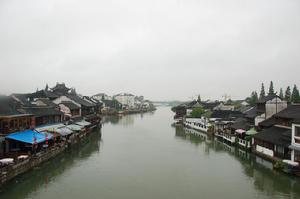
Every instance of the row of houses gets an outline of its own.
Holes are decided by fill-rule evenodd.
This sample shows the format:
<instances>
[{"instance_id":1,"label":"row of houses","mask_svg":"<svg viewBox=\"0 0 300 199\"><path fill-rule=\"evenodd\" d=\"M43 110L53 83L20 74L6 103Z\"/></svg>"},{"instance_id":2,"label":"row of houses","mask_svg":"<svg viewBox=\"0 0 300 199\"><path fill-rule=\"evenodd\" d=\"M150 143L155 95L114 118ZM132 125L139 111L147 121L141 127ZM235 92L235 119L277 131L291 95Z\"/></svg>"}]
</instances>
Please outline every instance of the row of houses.
<instances>
[{"instance_id":1,"label":"row of houses","mask_svg":"<svg viewBox=\"0 0 300 199\"><path fill-rule=\"evenodd\" d=\"M148 100L145 100L143 96L136 96L132 94L128 93L120 93L116 95L112 96L108 96L108 95L104 93L100 93L93 96L91 98L97 100L102 103L102 112L105 113L110 113L108 112L115 113L113 112L119 113L128 112L132 111L135 112L137 111L142 112L155 110L155 108L152 102Z\"/></svg>"},{"instance_id":2,"label":"row of houses","mask_svg":"<svg viewBox=\"0 0 300 199\"><path fill-rule=\"evenodd\" d=\"M243 148L256 154L257 155L274 162L283 162L286 168L290 168L288 172L299 170L300 156L300 104L289 104L283 99L276 95L269 95L259 99L255 106L251 107L244 102L239 102L239 106L230 109L232 102L228 103L224 102L209 103L198 101L194 101L190 103L183 104L173 109L176 113L174 119L178 122L182 122L187 126L213 134L217 138L236 146ZM206 111L212 111L208 119L205 114L200 118L191 118L191 111L199 106Z\"/></svg>"},{"instance_id":3,"label":"row of houses","mask_svg":"<svg viewBox=\"0 0 300 199\"><path fill-rule=\"evenodd\" d=\"M56 133L64 135L69 134L73 131L81 131L85 128L99 126L100 124L101 103L98 101L86 96L82 96L76 93L74 89L69 88L63 83L58 83L52 88L48 88L48 85L44 90L39 90L33 93L19 94L13 94L9 96L0 96L0 158L6 158L12 155L13 152L21 153L21 151L26 152L32 152L33 147L28 146L34 144L34 140L41 136L41 145L45 144L46 140L46 135L37 130L43 127L50 127L47 129L55 129ZM51 131L49 134L47 138L49 142L54 137ZM28 150L24 151L24 147L16 147L16 145L21 146L26 145ZM14 137L22 137L22 139L14 139ZM67 131L64 127L68 127Z\"/></svg>"}]
</instances>

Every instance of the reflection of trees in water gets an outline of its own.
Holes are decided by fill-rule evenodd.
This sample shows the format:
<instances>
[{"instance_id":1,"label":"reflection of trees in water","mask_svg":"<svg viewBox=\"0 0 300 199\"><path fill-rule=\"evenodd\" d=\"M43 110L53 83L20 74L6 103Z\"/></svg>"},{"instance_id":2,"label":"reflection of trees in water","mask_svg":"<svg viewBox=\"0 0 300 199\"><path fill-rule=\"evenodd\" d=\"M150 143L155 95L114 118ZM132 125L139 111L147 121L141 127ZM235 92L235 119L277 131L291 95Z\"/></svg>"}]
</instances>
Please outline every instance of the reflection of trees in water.
<instances>
[{"instance_id":1,"label":"reflection of trees in water","mask_svg":"<svg viewBox=\"0 0 300 199\"><path fill-rule=\"evenodd\" d=\"M101 135L99 131L97 131L92 133L86 138L79 143L73 146L69 149L56 157L44 163L40 166L14 179L2 187L0 191L0 198L4 198L19 199L24 198L34 191L38 190L42 187L47 187L48 183L55 182L56 178L60 176L67 170L71 168L78 162L83 161L88 158L94 153L100 151L100 145Z\"/></svg>"},{"instance_id":2,"label":"reflection of trees in water","mask_svg":"<svg viewBox=\"0 0 300 199\"><path fill-rule=\"evenodd\" d=\"M296 177L287 175L272 169L268 168L261 164L257 162L255 156L240 149L235 147L232 147L226 144L216 140L214 140L210 143L207 143L202 139L198 136L192 135L186 132L186 129L178 125L175 129L175 133L176 137L180 138L189 142L193 144L206 143L206 147L207 147L217 153L224 153L225 151L241 163L244 174L253 180L253 184L256 190L258 190L267 195L271 197L279 196L280 195L289 198L300 198L300 179Z\"/></svg>"}]
</instances>

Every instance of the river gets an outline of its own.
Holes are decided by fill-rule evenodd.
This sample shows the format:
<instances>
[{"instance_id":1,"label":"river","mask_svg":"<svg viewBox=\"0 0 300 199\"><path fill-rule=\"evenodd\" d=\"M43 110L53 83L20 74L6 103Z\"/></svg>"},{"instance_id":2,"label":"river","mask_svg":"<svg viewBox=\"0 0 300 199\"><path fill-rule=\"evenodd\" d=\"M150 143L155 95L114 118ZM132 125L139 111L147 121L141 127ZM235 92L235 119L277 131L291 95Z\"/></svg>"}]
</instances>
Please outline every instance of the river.
<instances>
[{"instance_id":1,"label":"river","mask_svg":"<svg viewBox=\"0 0 300 199\"><path fill-rule=\"evenodd\" d=\"M270 163L205 136L191 134L196 132L171 125L173 116L170 107L159 107L155 113L150 113L131 115L120 117L110 117L106 118L101 132L93 132L86 141L35 169L17 178L0 188L0 199L99 199L115 199L119 198L126 199L163 199L170 198L175 199L192 198L215 199L219 198L226 199L241 199L264 198L268 199L281 198L300 199L300 179L283 174L272 170Z\"/></svg>"}]
</instances>

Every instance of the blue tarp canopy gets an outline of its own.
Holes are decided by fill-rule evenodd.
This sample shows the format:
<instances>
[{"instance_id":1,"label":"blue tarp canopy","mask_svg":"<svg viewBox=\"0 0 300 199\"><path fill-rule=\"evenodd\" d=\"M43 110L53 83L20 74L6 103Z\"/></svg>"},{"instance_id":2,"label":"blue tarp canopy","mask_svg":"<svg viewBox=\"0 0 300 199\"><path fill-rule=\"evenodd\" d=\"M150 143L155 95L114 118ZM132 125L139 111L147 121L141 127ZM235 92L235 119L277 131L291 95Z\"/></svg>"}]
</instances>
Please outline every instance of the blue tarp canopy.
<instances>
[{"instance_id":1,"label":"blue tarp canopy","mask_svg":"<svg viewBox=\"0 0 300 199\"><path fill-rule=\"evenodd\" d=\"M26 143L33 144L34 144L34 140L36 139L36 143L40 143L46 141L46 134L39 133L35 131L29 130L27 130L25 131L13 133L5 137L6 139L10 139ZM48 134L47 135L49 140L53 138L53 137L50 133Z\"/></svg>"}]
</instances>

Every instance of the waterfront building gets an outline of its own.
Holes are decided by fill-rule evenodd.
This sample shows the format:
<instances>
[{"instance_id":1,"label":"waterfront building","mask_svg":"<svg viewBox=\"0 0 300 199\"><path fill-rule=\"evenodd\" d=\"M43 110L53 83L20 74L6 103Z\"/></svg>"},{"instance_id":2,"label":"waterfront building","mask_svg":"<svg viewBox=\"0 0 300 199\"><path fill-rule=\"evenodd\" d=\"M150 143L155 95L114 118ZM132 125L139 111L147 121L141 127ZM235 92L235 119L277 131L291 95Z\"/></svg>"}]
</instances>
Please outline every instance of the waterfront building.
<instances>
[{"instance_id":1,"label":"waterfront building","mask_svg":"<svg viewBox=\"0 0 300 199\"><path fill-rule=\"evenodd\" d=\"M5 153L9 151L8 143L6 143L5 138L5 136L11 133L24 130L29 129L34 121L34 116L31 114L25 114L18 111L17 110L17 102L11 97L5 96L1 96L0 99L0 157L3 157Z\"/></svg>"},{"instance_id":2,"label":"waterfront building","mask_svg":"<svg viewBox=\"0 0 300 199\"><path fill-rule=\"evenodd\" d=\"M235 110L235 106L230 103L228 104L229 103L225 103L221 102L218 106L214 107L213 111L214 110L219 110L230 111L234 111Z\"/></svg>"},{"instance_id":3,"label":"waterfront building","mask_svg":"<svg viewBox=\"0 0 300 199\"><path fill-rule=\"evenodd\" d=\"M28 152L32 153L34 152L38 152L45 148L48 148L49 144L49 141L53 138L52 134L48 133L41 133L34 130L26 130L7 135L5 138L8 142L9 147L11 156L13 156L12 152L13 153L14 153L19 156L19 155L24 154L28 154Z\"/></svg>"},{"instance_id":4,"label":"waterfront building","mask_svg":"<svg viewBox=\"0 0 300 199\"><path fill-rule=\"evenodd\" d=\"M291 144L289 148L292 150L291 153L291 162L296 163L299 167L300 161L300 120L296 120L295 123L292 124L292 135Z\"/></svg>"},{"instance_id":5,"label":"waterfront building","mask_svg":"<svg viewBox=\"0 0 300 199\"><path fill-rule=\"evenodd\" d=\"M216 136L223 139L231 144L235 144L236 140L236 135L234 131L232 131L231 127L235 122L237 119L243 117L243 115L240 111L222 110L215 110L212 114L210 120L211 122L214 126L214 132Z\"/></svg>"},{"instance_id":6,"label":"waterfront building","mask_svg":"<svg viewBox=\"0 0 300 199\"><path fill-rule=\"evenodd\" d=\"M280 96L274 95L269 95L260 99L259 99L256 105L256 109L257 115L255 119L255 126L258 126L260 122L270 118L271 117L275 114L287 108L287 101L284 100L279 97Z\"/></svg>"},{"instance_id":7,"label":"waterfront building","mask_svg":"<svg viewBox=\"0 0 300 199\"><path fill-rule=\"evenodd\" d=\"M117 100L117 101L123 105L123 107L127 107L129 109L135 108L135 96L129 93L122 93L115 95L113 98Z\"/></svg>"},{"instance_id":8,"label":"waterfront building","mask_svg":"<svg viewBox=\"0 0 300 199\"><path fill-rule=\"evenodd\" d=\"M23 130L29 129L34 119L34 115L27 113L23 113L17 110L18 105L17 104L12 97L8 97L7 96L3 97L0 97L0 135L4 135L15 132Z\"/></svg>"},{"instance_id":9,"label":"waterfront building","mask_svg":"<svg viewBox=\"0 0 300 199\"><path fill-rule=\"evenodd\" d=\"M292 135L292 130L294 122L300 120L300 105L290 105L285 109L274 115L267 120L260 123L263 128L264 129L254 136L254 148L256 153L270 159L275 160L281 159L290 160L292 151L291 150L291 143L295 145L297 140L296 125L294 125L295 129L294 132L296 136L295 142L293 142Z\"/></svg>"},{"instance_id":10,"label":"waterfront building","mask_svg":"<svg viewBox=\"0 0 300 199\"><path fill-rule=\"evenodd\" d=\"M63 102L59 103L60 111L64 113L64 120L67 121L71 119L75 119L79 117L81 117L81 109L79 105L77 105L71 101L61 101Z\"/></svg>"}]
</instances>

